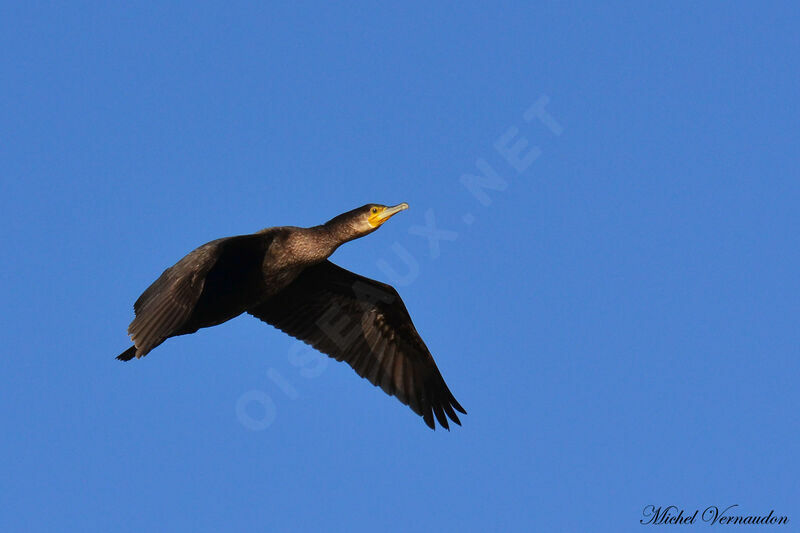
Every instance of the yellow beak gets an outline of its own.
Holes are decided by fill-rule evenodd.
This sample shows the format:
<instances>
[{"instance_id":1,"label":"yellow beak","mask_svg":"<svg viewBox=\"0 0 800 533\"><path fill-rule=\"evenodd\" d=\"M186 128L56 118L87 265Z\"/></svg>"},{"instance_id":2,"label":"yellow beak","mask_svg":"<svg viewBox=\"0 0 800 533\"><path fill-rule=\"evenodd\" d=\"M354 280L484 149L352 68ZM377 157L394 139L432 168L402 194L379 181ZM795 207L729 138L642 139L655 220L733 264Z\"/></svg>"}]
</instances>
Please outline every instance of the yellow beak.
<instances>
[{"instance_id":1,"label":"yellow beak","mask_svg":"<svg viewBox=\"0 0 800 533\"><path fill-rule=\"evenodd\" d=\"M378 227L385 222L394 215L400 212L409 208L408 204L405 202L392 207L387 207L375 214L371 216L369 220L370 224L374 227Z\"/></svg>"}]
</instances>

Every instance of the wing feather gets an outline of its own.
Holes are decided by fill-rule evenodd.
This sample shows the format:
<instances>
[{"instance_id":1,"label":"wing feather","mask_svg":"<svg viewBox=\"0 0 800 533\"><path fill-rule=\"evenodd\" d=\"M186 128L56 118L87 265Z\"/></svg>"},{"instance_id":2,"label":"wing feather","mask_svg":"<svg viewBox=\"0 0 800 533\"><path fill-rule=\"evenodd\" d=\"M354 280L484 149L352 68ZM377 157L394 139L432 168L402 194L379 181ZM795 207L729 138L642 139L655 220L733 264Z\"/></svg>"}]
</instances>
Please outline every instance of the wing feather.
<instances>
[{"instance_id":1,"label":"wing feather","mask_svg":"<svg viewBox=\"0 0 800 533\"><path fill-rule=\"evenodd\" d=\"M169 337L193 331L207 324L218 323L244 311L249 302L242 302L237 314L235 298L247 289L233 285L239 280L251 284L256 280L261 268L260 261L270 239L266 234L253 234L217 239L197 248L162 273L160 277L147 288L134 304L135 317L129 326L128 332L135 345L137 357L142 357ZM203 310L203 317L195 324L191 323L202 296L210 302ZM210 288L207 284L207 278L213 278Z\"/></svg>"},{"instance_id":2,"label":"wing feather","mask_svg":"<svg viewBox=\"0 0 800 533\"><path fill-rule=\"evenodd\" d=\"M328 260L306 269L285 289L265 302L248 309L248 313L307 343L337 360L346 361L357 373L399 400L421 416L429 427L435 428L435 420L443 427L449 429L448 419L460 425L454 410L466 413L452 395L425 344L417 332L401 298L391 286L358 275L335 265Z\"/></svg>"}]
</instances>

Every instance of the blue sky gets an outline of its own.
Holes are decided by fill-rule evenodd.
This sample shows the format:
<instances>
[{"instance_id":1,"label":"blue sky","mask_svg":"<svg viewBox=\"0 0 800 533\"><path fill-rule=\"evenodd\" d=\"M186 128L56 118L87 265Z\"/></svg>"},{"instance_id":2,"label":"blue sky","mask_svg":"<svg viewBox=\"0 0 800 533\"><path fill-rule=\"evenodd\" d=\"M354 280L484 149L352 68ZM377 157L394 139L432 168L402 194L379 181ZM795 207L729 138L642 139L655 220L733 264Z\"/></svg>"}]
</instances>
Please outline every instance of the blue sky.
<instances>
[{"instance_id":1,"label":"blue sky","mask_svg":"<svg viewBox=\"0 0 800 533\"><path fill-rule=\"evenodd\" d=\"M766 514L771 509L797 523L800 433L798 235L800 90L797 3L528 3L405 3L397 7L181 2L123 6L97 2L0 4L0 221L4 262L3 356L0 360L0 528L4 531L280 531L361 530L518 531L636 531L646 504L697 509L738 504L742 514ZM134 300L162 270L205 241L276 225L314 225L366 202L401 203L412 207L368 237L342 247L332 258L337 264L397 286L455 396L469 412L459 429L432 432L408 409L362 380L348 367L304 351L291 338L247 316L164 344L143 360L120 364ZM462 183L482 167L496 172L495 186L473 194ZM431 216L442 240L425 238ZM501 151L521 141L518 161ZM526 114L537 103L547 114Z\"/></svg>"}]
</instances>

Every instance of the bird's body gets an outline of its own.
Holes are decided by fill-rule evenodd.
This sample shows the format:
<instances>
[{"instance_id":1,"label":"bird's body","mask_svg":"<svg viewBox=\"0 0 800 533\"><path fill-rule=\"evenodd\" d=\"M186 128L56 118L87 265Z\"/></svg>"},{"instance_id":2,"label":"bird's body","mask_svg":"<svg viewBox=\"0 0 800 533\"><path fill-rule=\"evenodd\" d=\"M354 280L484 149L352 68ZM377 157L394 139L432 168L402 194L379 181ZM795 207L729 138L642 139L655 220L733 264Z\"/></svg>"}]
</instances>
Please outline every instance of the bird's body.
<instances>
[{"instance_id":1,"label":"bird's body","mask_svg":"<svg viewBox=\"0 0 800 533\"><path fill-rule=\"evenodd\" d=\"M337 360L346 361L356 372L412 408L432 429L434 416L444 428L448 428L447 417L460 424L454 409L465 413L446 385L397 292L390 286L358 275L337 266L327 260L339 245L372 232L390 217L408 206L404 204L391 208L371 204L339 216L322 225L309 228L287 226L270 228L251 234L218 239L198 247L165 271L134 303L135 316L127 331L135 344L117 357L124 361L144 356L168 338L193 333L199 329L220 324L246 312L313 346Z\"/></svg>"}]
</instances>

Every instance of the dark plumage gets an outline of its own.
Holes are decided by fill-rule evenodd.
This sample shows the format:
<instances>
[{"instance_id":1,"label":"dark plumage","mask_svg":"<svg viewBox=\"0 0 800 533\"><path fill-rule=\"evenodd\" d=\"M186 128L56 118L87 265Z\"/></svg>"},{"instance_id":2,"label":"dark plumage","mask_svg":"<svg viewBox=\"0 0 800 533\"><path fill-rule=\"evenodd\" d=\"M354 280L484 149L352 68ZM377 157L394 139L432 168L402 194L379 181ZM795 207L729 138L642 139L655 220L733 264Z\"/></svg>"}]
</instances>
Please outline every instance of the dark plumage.
<instances>
[{"instance_id":1,"label":"dark plumage","mask_svg":"<svg viewBox=\"0 0 800 533\"><path fill-rule=\"evenodd\" d=\"M434 416L444 428L449 429L448 418L460 425L456 411L466 413L450 392L398 293L390 286L343 269L327 260L339 245L372 232L396 213L407 208L407 204L390 207L369 203L313 228L281 227L269 228L253 234L217 239L195 249L163 273L134 303L135 317L127 331L135 344L116 358L125 361L144 356L168 338L193 333L202 328L217 325L246 312L305 342L339 361L346 361L358 374L397 398L422 417L428 426L435 430Z\"/></svg>"}]
</instances>

